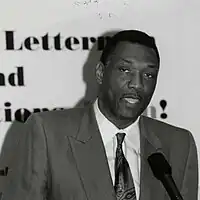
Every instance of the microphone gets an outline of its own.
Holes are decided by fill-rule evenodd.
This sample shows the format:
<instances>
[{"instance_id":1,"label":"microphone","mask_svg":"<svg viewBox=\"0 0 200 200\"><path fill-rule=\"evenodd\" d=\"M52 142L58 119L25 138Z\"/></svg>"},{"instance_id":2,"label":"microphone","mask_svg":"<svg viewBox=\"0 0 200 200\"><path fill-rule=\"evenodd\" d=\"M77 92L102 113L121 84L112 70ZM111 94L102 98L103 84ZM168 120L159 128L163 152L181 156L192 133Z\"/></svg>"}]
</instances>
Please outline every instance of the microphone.
<instances>
[{"instance_id":1,"label":"microphone","mask_svg":"<svg viewBox=\"0 0 200 200\"><path fill-rule=\"evenodd\" d=\"M172 169L171 167L163 155L164 154L158 153L154 153L148 157L148 161L154 175L157 179L161 181L171 199L172 200L183 200L183 199L172 177Z\"/></svg>"}]
</instances>

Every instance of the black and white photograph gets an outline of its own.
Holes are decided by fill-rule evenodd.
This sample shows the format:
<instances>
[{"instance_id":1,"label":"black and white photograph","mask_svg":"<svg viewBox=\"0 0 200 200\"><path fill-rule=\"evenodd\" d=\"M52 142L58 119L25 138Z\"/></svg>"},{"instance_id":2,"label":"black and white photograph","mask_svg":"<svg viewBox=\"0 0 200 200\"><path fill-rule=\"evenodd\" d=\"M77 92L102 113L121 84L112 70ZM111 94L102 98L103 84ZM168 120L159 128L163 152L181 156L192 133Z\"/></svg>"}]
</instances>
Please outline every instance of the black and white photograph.
<instances>
[{"instance_id":1,"label":"black and white photograph","mask_svg":"<svg viewBox=\"0 0 200 200\"><path fill-rule=\"evenodd\" d=\"M200 28L198 24L200 17L200 1L196 0L189 1L159 0L146 1L142 0L68 0L20 1L0 0L0 138L0 200L200 200L199 168L200 126L199 128L200 100L199 56L200 34Z\"/></svg>"}]
</instances>

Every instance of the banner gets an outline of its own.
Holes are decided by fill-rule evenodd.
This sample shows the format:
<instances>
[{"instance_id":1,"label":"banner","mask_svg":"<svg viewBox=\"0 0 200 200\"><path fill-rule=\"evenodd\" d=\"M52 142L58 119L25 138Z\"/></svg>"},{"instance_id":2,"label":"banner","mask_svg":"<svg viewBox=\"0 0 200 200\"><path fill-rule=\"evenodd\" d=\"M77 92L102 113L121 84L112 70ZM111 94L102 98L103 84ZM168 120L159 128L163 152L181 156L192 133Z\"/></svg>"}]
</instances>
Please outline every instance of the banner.
<instances>
[{"instance_id":1,"label":"banner","mask_svg":"<svg viewBox=\"0 0 200 200\"><path fill-rule=\"evenodd\" d=\"M196 142L199 154L200 139L199 116L200 110L199 106L200 99L199 86L200 82L199 75L199 57L200 29L198 25L199 10L200 6L197 0L192 3L185 1L175 1L171 0L165 1L156 0L149 2L145 1L127 0L66 1L61 0L56 3L52 1L34 1L34 4L21 0L21 3L14 3L10 5L6 0L0 14L0 68L0 148L9 128L14 121L23 122L31 113L57 109L70 108L76 106L83 106L85 102L95 99L98 87L95 81L94 70L103 49L110 36L122 29L137 29L146 32L150 35L154 36L161 56L161 63L157 87L151 103L144 114L153 118L187 129L192 132ZM29 10L23 9L27 6Z\"/></svg>"}]
</instances>

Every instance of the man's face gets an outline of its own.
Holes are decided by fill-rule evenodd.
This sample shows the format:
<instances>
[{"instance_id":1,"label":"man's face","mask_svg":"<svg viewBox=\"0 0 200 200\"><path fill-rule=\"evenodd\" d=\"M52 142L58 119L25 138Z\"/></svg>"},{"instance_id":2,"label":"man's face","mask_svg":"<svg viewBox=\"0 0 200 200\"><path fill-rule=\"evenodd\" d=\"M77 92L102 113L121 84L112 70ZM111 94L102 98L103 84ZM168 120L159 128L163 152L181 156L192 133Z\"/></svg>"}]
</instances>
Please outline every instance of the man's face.
<instances>
[{"instance_id":1,"label":"man's face","mask_svg":"<svg viewBox=\"0 0 200 200\"><path fill-rule=\"evenodd\" d=\"M101 76L100 94L99 98L102 103L104 108L110 113L118 119L122 119L135 118L139 116L147 107L151 99L154 92L157 80L159 65L156 55L155 51L152 49L142 45L125 42L120 42L115 49L111 54L108 59L108 64L105 66L96 69L101 71L97 72L103 76Z\"/></svg>"}]
</instances>

